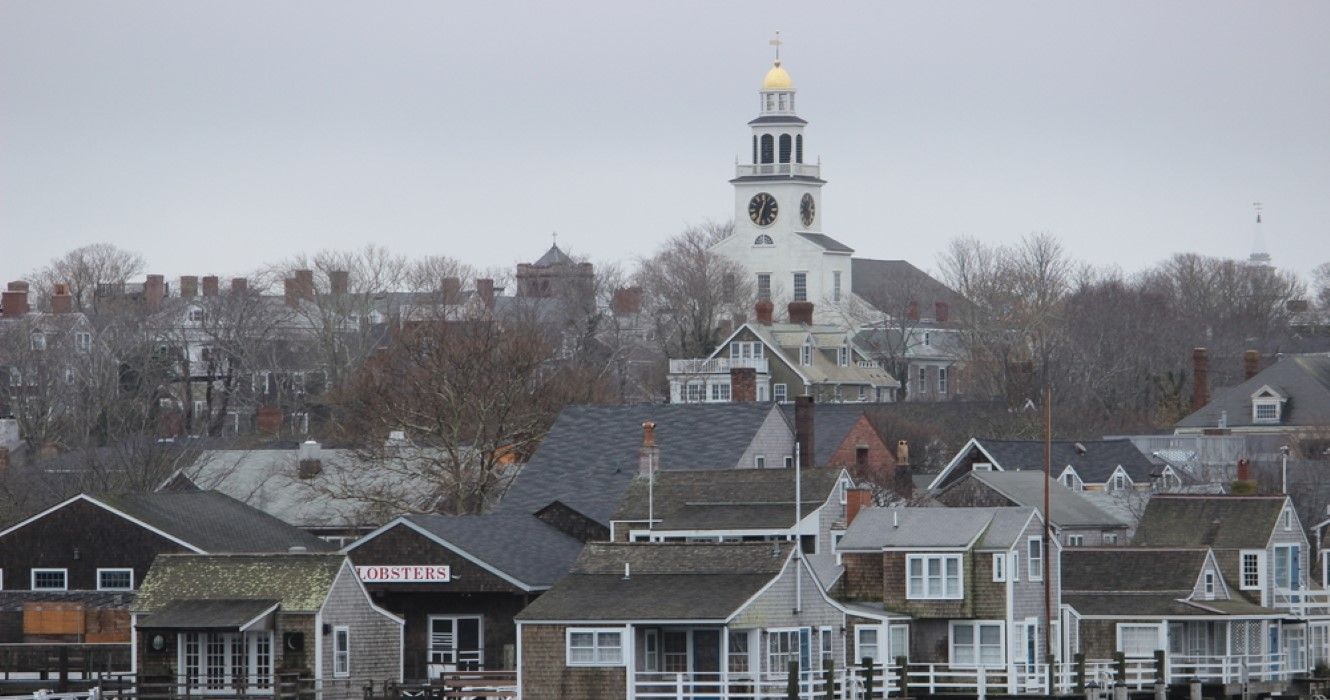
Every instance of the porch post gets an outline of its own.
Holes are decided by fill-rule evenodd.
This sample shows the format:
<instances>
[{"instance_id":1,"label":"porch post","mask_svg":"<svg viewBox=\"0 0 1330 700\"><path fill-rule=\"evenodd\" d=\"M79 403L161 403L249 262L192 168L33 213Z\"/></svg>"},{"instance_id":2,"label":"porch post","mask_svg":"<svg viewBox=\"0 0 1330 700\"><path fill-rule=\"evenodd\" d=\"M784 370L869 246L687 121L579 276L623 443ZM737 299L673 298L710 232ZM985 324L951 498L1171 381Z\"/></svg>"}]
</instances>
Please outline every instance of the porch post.
<instances>
[{"instance_id":1,"label":"porch post","mask_svg":"<svg viewBox=\"0 0 1330 700\"><path fill-rule=\"evenodd\" d=\"M729 696L728 659L729 658L728 627L722 627L720 631L720 656L719 663L721 690L721 696L723 700L728 700Z\"/></svg>"},{"instance_id":2,"label":"porch post","mask_svg":"<svg viewBox=\"0 0 1330 700\"><path fill-rule=\"evenodd\" d=\"M633 700L635 693L636 658L635 649L635 631L632 625L628 623L624 629L623 653L625 654L626 692L626 700Z\"/></svg>"}]
</instances>

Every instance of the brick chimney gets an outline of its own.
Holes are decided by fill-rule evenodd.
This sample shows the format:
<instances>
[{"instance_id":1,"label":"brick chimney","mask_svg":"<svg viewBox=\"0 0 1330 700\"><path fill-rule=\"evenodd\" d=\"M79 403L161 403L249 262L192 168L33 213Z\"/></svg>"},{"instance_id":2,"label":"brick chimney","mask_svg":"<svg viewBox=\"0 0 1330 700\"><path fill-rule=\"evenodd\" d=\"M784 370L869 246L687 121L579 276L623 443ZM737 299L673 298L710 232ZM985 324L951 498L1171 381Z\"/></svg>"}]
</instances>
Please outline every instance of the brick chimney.
<instances>
[{"instance_id":1,"label":"brick chimney","mask_svg":"<svg viewBox=\"0 0 1330 700\"><path fill-rule=\"evenodd\" d=\"M314 280L313 271L309 269L299 269L294 272L295 291L298 298L310 301L314 300Z\"/></svg>"},{"instance_id":2,"label":"brick chimney","mask_svg":"<svg viewBox=\"0 0 1330 700\"><path fill-rule=\"evenodd\" d=\"M333 270L328 273L330 291L333 296L343 296L347 294L349 290L349 272L345 270Z\"/></svg>"},{"instance_id":3,"label":"brick chimney","mask_svg":"<svg viewBox=\"0 0 1330 700\"><path fill-rule=\"evenodd\" d=\"M181 276L179 282L180 288L179 292L182 299L191 299L198 296L199 282L198 276L188 275L190 276Z\"/></svg>"},{"instance_id":4,"label":"brick chimney","mask_svg":"<svg viewBox=\"0 0 1330 700\"><path fill-rule=\"evenodd\" d=\"M255 415L255 425L258 432L263 434L274 435L280 432L282 424L283 416L281 410L274 406L262 406L257 409Z\"/></svg>"},{"instance_id":5,"label":"brick chimney","mask_svg":"<svg viewBox=\"0 0 1330 700\"><path fill-rule=\"evenodd\" d=\"M461 280L457 277L443 277L441 287L443 299L443 303L447 305L455 305L460 302L461 290Z\"/></svg>"},{"instance_id":6,"label":"brick chimney","mask_svg":"<svg viewBox=\"0 0 1330 700\"><path fill-rule=\"evenodd\" d=\"M911 464L910 457L909 444L907 440L902 439L897 441L896 452L896 462L898 466L907 466Z\"/></svg>"},{"instance_id":7,"label":"brick chimney","mask_svg":"<svg viewBox=\"0 0 1330 700\"><path fill-rule=\"evenodd\" d=\"M54 291L51 297L51 312L54 314L66 314L72 312L72 297L69 286L66 284L60 283L55 285Z\"/></svg>"},{"instance_id":8,"label":"brick chimney","mask_svg":"<svg viewBox=\"0 0 1330 700\"><path fill-rule=\"evenodd\" d=\"M287 278L283 280L284 292L284 301L287 306L293 308L298 307L299 297L297 281L293 278Z\"/></svg>"},{"instance_id":9,"label":"brick chimney","mask_svg":"<svg viewBox=\"0 0 1330 700\"><path fill-rule=\"evenodd\" d=\"M144 284L144 298L149 308L153 309L157 308L165 297L167 292L164 275L156 274L148 274Z\"/></svg>"},{"instance_id":10,"label":"brick chimney","mask_svg":"<svg viewBox=\"0 0 1330 700\"><path fill-rule=\"evenodd\" d=\"M208 298L219 296L219 280L218 276L212 275L202 277L202 293L203 297Z\"/></svg>"},{"instance_id":11,"label":"brick chimney","mask_svg":"<svg viewBox=\"0 0 1330 700\"><path fill-rule=\"evenodd\" d=\"M913 321L918 321L920 318L919 303L915 300L911 300L908 305L905 314L906 318Z\"/></svg>"},{"instance_id":12,"label":"brick chimney","mask_svg":"<svg viewBox=\"0 0 1330 700\"><path fill-rule=\"evenodd\" d=\"M655 422L647 421L642 424L643 432L643 441L639 455L639 475L647 475L659 469L659 448L655 442Z\"/></svg>"},{"instance_id":13,"label":"brick chimney","mask_svg":"<svg viewBox=\"0 0 1330 700\"><path fill-rule=\"evenodd\" d=\"M321 454L321 446L317 441L307 440L298 447L298 478L303 479L310 479L320 474L322 469Z\"/></svg>"},{"instance_id":14,"label":"brick chimney","mask_svg":"<svg viewBox=\"0 0 1330 700\"><path fill-rule=\"evenodd\" d=\"M1260 354L1258 350L1250 349L1244 353L1244 371L1245 379L1250 379L1260 372Z\"/></svg>"},{"instance_id":15,"label":"brick chimney","mask_svg":"<svg viewBox=\"0 0 1330 700\"><path fill-rule=\"evenodd\" d=\"M1193 411L1200 410L1209 402L1208 361L1207 348L1199 347L1193 349L1193 390L1191 407Z\"/></svg>"},{"instance_id":16,"label":"brick chimney","mask_svg":"<svg viewBox=\"0 0 1330 700\"><path fill-rule=\"evenodd\" d=\"M1251 481L1250 461L1245 458L1240 458L1237 463L1236 476L1236 481L1243 482L1247 482Z\"/></svg>"},{"instance_id":17,"label":"brick chimney","mask_svg":"<svg viewBox=\"0 0 1330 700\"><path fill-rule=\"evenodd\" d=\"M806 394L795 398L795 434L796 440L799 444L799 457L801 466L807 468L816 466L813 457L815 453L813 448L814 436L814 401L812 396Z\"/></svg>"},{"instance_id":18,"label":"brick chimney","mask_svg":"<svg viewBox=\"0 0 1330 700\"><path fill-rule=\"evenodd\" d=\"M243 295L247 293L248 289L248 283L247 278L239 277L231 279L231 293L234 295Z\"/></svg>"},{"instance_id":19,"label":"brick chimney","mask_svg":"<svg viewBox=\"0 0 1330 700\"><path fill-rule=\"evenodd\" d=\"M934 316L936 321L940 323L946 323L949 319L949 303L941 301L936 301L934 305L935 307Z\"/></svg>"},{"instance_id":20,"label":"brick chimney","mask_svg":"<svg viewBox=\"0 0 1330 700\"><path fill-rule=\"evenodd\" d=\"M635 314L640 312L642 304L643 294L642 288L638 286L616 289L612 301L612 310L617 315Z\"/></svg>"},{"instance_id":21,"label":"brick chimney","mask_svg":"<svg viewBox=\"0 0 1330 700\"><path fill-rule=\"evenodd\" d=\"M756 369L752 367L732 367L730 370L731 402L753 402L757 400L756 391Z\"/></svg>"},{"instance_id":22,"label":"brick chimney","mask_svg":"<svg viewBox=\"0 0 1330 700\"><path fill-rule=\"evenodd\" d=\"M757 301L754 308L756 320L758 324L766 326L772 326L774 306L771 300L763 298Z\"/></svg>"},{"instance_id":23,"label":"brick chimney","mask_svg":"<svg viewBox=\"0 0 1330 700\"><path fill-rule=\"evenodd\" d=\"M17 283L11 282L8 289L0 295L0 307L3 307L3 316L7 318L13 318L22 317L29 312L28 293L27 289L16 289Z\"/></svg>"},{"instance_id":24,"label":"brick chimney","mask_svg":"<svg viewBox=\"0 0 1330 700\"><path fill-rule=\"evenodd\" d=\"M812 325L813 321L813 313L814 305L808 301L791 301L788 306L788 313L789 323L796 324Z\"/></svg>"},{"instance_id":25,"label":"brick chimney","mask_svg":"<svg viewBox=\"0 0 1330 700\"><path fill-rule=\"evenodd\" d=\"M873 502L871 490L859 488L853 488L846 491L846 505L845 524L848 527L862 510L871 506Z\"/></svg>"},{"instance_id":26,"label":"brick chimney","mask_svg":"<svg viewBox=\"0 0 1330 700\"><path fill-rule=\"evenodd\" d=\"M495 305L495 287L493 278L479 278L475 283L477 295L486 309L492 310Z\"/></svg>"}]
</instances>

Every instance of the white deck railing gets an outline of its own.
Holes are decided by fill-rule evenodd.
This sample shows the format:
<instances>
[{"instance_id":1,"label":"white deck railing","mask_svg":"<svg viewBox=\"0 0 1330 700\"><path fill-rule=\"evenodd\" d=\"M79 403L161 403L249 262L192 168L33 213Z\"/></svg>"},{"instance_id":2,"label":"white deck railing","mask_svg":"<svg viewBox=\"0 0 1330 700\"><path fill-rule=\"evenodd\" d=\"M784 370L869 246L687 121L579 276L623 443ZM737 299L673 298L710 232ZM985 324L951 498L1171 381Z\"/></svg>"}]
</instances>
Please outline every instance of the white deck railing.
<instances>
[{"instance_id":1,"label":"white deck railing","mask_svg":"<svg viewBox=\"0 0 1330 700\"><path fill-rule=\"evenodd\" d=\"M718 374L727 373L733 368L753 368L760 374L766 374L768 370L768 358L722 358L702 358L670 359L669 364L669 373L674 374Z\"/></svg>"},{"instance_id":2,"label":"white deck railing","mask_svg":"<svg viewBox=\"0 0 1330 700\"><path fill-rule=\"evenodd\" d=\"M1274 594L1273 608L1285 610L1299 617L1305 617L1330 614L1330 591L1323 589L1302 589L1296 590L1285 588L1275 588Z\"/></svg>"},{"instance_id":3,"label":"white deck railing","mask_svg":"<svg viewBox=\"0 0 1330 700\"><path fill-rule=\"evenodd\" d=\"M767 163L763 164L737 164L736 173L738 177L773 175L820 177L820 165L800 163Z\"/></svg>"}]
</instances>

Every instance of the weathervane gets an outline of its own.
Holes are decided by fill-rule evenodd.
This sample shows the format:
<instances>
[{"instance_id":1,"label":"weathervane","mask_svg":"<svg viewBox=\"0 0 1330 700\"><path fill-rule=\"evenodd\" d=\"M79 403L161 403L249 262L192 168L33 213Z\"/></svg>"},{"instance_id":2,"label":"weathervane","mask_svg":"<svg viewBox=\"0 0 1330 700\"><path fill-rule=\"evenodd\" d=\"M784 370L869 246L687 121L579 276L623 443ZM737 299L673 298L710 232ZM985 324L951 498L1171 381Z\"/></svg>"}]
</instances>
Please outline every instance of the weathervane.
<instances>
[{"instance_id":1,"label":"weathervane","mask_svg":"<svg viewBox=\"0 0 1330 700\"><path fill-rule=\"evenodd\" d=\"M775 33L775 37L769 41L769 44L775 47L775 59L778 63L780 59L779 53L781 44L783 43L780 37L780 32L778 29Z\"/></svg>"},{"instance_id":2,"label":"weathervane","mask_svg":"<svg viewBox=\"0 0 1330 700\"><path fill-rule=\"evenodd\" d=\"M1254 202L1253 205L1256 211L1256 222L1261 223L1263 204L1260 202Z\"/></svg>"}]
</instances>

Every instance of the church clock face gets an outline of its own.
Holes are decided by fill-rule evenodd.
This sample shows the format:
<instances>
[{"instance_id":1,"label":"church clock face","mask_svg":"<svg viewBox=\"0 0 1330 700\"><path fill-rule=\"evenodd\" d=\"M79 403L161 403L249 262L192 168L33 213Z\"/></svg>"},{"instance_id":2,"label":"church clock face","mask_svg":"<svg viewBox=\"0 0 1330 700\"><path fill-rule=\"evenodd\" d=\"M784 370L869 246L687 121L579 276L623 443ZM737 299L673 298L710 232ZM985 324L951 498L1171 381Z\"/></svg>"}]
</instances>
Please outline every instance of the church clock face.
<instances>
[{"instance_id":1,"label":"church clock face","mask_svg":"<svg viewBox=\"0 0 1330 700\"><path fill-rule=\"evenodd\" d=\"M815 217L815 201L811 194L806 193L801 197L800 212L802 222L805 227L811 227Z\"/></svg>"},{"instance_id":2,"label":"church clock face","mask_svg":"<svg viewBox=\"0 0 1330 700\"><path fill-rule=\"evenodd\" d=\"M756 224L763 227L771 225L777 219L778 207L776 199L768 193L762 192L753 196L749 203L748 212L751 220Z\"/></svg>"}]
</instances>

